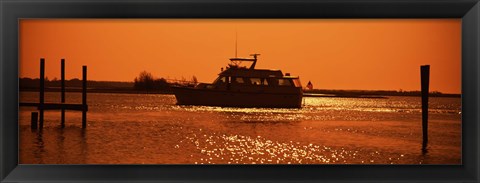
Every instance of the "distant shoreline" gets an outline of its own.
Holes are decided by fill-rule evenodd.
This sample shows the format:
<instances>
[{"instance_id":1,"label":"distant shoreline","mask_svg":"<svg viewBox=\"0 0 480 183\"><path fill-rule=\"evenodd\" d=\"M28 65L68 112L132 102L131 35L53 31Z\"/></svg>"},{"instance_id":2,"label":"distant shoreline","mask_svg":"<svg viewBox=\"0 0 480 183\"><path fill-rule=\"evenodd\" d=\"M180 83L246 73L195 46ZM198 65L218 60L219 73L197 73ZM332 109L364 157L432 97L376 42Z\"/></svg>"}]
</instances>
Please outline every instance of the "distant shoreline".
<instances>
[{"instance_id":1,"label":"distant shoreline","mask_svg":"<svg viewBox=\"0 0 480 183\"><path fill-rule=\"evenodd\" d=\"M91 88L87 88L87 93L109 93L130 94L173 94L173 92L169 91L159 90L155 91L151 90L144 90L124 89L103 89ZM66 88L65 91L68 92L81 93L83 89L79 88ZM31 88L25 89L27 88L22 88L24 89L19 89L20 92L38 92L38 88L35 89ZM61 92L61 89L55 88L47 88L46 87L45 92Z\"/></svg>"},{"instance_id":2,"label":"distant shoreline","mask_svg":"<svg viewBox=\"0 0 480 183\"><path fill-rule=\"evenodd\" d=\"M415 92L405 93L400 93L391 91L361 90L356 91L340 90L318 90L313 92L309 91L304 91L304 97L324 97L347 98L387 98L390 96L402 96L421 97L420 93ZM175 94L171 91L167 90L137 90L129 88L109 88L111 89L103 88L88 88L87 91L89 93L107 93L130 94ZM460 98L462 94L442 94L430 93L430 97L441 97ZM19 91L22 92L38 92L38 88L20 88ZM44 92L61 92L61 88L46 88ZM82 92L81 88L65 88L66 92Z\"/></svg>"},{"instance_id":3,"label":"distant shoreline","mask_svg":"<svg viewBox=\"0 0 480 183\"><path fill-rule=\"evenodd\" d=\"M92 93L117 93L140 94L174 94L170 86L177 85L181 85L181 83L170 83L165 81L164 85L155 89L150 89L148 90L136 88L134 82L101 81L97 81L89 80L87 83L87 92ZM346 90L324 89L314 89L312 90L304 90L304 96L309 97L331 97L354 98L385 98L388 96L422 96L420 91L401 91L389 90ZM33 79L29 78L19 78L19 91L39 91L39 79L37 78ZM78 79L65 80L66 90L68 92L82 92L82 81ZM45 80L45 91L50 92L61 92L60 88L61 84L59 80ZM435 91L431 91L429 97L454 97L459 98L462 94L448 94Z\"/></svg>"},{"instance_id":4,"label":"distant shoreline","mask_svg":"<svg viewBox=\"0 0 480 183\"><path fill-rule=\"evenodd\" d=\"M339 97L360 98L386 98L386 96L411 96L420 97L422 92L418 91L400 91L378 90L337 90L317 89L313 89L315 90L308 91L304 91L304 94L306 94L314 96L315 94L319 94L332 97L331 95L334 95L334 97ZM430 92L428 97L443 97L460 98L462 94L448 94L437 92Z\"/></svg>"}]
</instances>

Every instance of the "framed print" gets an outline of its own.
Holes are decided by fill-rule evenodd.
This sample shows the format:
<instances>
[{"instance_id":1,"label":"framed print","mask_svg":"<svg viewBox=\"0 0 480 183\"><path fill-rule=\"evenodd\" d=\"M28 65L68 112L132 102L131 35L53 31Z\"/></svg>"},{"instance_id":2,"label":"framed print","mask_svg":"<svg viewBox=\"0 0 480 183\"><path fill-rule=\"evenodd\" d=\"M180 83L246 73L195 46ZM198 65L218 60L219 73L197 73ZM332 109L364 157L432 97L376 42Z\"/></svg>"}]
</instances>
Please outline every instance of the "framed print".
<instances>
[{"instance_id":1,"label":"framed print","mask_svg":"<svg viewBox=\"0 0 480 183\"><path fill-rule=\"evenodd\" d=\"M264 1L146 1L142 2L126 1L8 1L2 2L1 120L1 180L7 182L54 181L131 181L135 182L158 181L306 181L352 182L373 181L451 181L478 182L478 87L479 1L319 1L302 2Z\"/></svg>"}]
</instances>

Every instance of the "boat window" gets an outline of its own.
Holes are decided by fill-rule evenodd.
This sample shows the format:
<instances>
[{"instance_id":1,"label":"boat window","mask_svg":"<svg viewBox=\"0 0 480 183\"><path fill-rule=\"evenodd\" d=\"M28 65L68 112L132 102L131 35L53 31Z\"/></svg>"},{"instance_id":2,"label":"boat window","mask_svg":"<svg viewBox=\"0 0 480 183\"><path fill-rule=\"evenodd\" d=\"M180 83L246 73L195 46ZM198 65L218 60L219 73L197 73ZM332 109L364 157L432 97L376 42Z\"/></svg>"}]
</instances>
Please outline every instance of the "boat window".
<instances>
[{"instance_id":1,"label":"boat window","mask_svg":"<svg viewBox=\"0 0 480 183\"><path fill-rule=\"evenodd\" d=\"M222 76L224 77L220 77L216 79L214 83L217 84L222 84L226 82L226 77Z\"/></svg>"},{"instance_id":2,"label":"boat window","mask_svg":"<svg viewBox=\"0 0 480 183\"><path fill-rule=\"evenodd\" d=\"M237 77L237 79L236 77L234 81L239 84L244 84L245 83L243 78L241 78Z\"/></svg>"},{"instance_id":3,"label":"boat window","mask_svg":"<svg viewBox=\"0 0 480 183\"><path fill-rule=\"evenodd\" d=\"M268 85L268 83L267 79L263 78L248 78L250 79L250 83L253 85Z\"/></svg>"},{"instance_id":4,"label":"boat window","mask_svg":"<svg viewBox=\"0 0 480 183\"><path fill-rule=\"evenodd\" d=\"M212 89L216 87L213 85L206 85L205 88L210 89Z\"/></svg>"},{"instance_id":5,"label":"boat window","mask_svg":"<svg viewBox=\"0 0 480 183\"><path fill-rule=\"evenodd\" d=\"M278 86L278 80L275 78L269 78L267 79L269 84L273 86Z\"/></svg>"},{"instance_id":6,"label":"boat window","mask_svg":"<svg viewBox=\"0 0 480 183\"><path fill-rule=\"evenodd\" d=\"M299 78L295 78L297 79L293 79L293 80L295 87L302 87L301 83Z\"/></svg>"},{"instance_id":7,"label":"boat window","mask_svg":"<svg viewBox=\"0 0 480 183\"><path fill-rule=\"evenodd\" d=\"M260 78L250 78L251 84L254 85L260 85L261 83L261 82Z\"/></svg>"},{"instance_id":8,"label":"boat window","mask_svg":"<svg viewBox=\"0 0 480 183\"><path fill-rule=\"evenodd\" d=\"M278 79L279 82L278 83L279 86L292 86L292 84L291 79Z\"/></svg>"},{"instance_id":9,"label":"boat window","mask_svg":"<svg viewBox=\"0 0 480 183\"><path fill-rule=\"evenodd\" d=\"M261 84L264 85L268 86L268 82L267 79L263 78L261 80Z\"/></svg>"}]
</instances>

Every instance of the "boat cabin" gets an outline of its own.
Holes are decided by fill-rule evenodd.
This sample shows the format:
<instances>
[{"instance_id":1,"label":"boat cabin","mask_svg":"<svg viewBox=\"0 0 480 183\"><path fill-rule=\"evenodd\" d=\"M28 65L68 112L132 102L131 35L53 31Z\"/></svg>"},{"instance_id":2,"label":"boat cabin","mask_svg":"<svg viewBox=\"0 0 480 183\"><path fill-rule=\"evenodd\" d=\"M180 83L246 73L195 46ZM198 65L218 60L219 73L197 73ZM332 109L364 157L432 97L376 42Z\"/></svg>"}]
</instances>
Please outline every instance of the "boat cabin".
<instances>
[{"instance_id":1,"label":"boat cabin","mask_svg":"<svg viewBox=\"0 0 480 183\"><path fill-rule=\"evenodd\" d=\"M231 67L226 70L220 73L218 78L212 83L215 85L229 84L236 85L251 85L276 86L301 87L301 83L300 82L299 77L291 76L284 76L280 70L251 70L243 68L233 68Z\"/></svg>"},{"instance_id":2,"label":"boat cabin","mask_svg":"<svg viewBox=\"0 0 480 183\"><path fill-rule=\"evenodd\" d=\"M245 88L246 87L258 86L269 87L283 87L302 88L301 83L298 76L291 76L287 73L285 76L280 70L255 69L258 54L252 54L253 58L230 58L231 63L228 65L227 69L222 71L217 79L210 85L204 86L199 87L212 88L221 88L225 85L228 90L232 87L238 88L241 87ZM242 62L253 62L250 67L242 66L241 65Z\"/></svg>"}]
</instances>

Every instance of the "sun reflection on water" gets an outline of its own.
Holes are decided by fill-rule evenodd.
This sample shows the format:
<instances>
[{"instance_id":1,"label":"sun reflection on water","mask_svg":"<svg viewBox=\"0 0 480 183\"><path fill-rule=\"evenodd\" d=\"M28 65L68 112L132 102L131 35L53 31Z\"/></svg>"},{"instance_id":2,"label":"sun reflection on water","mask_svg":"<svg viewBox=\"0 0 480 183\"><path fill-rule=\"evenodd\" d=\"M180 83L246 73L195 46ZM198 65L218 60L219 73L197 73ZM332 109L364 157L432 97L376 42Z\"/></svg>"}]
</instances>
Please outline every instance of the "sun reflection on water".
<instances>
[{"instance_id":1,"label":"sun reflection on water","mask_svg":"<svg viewBox=\"0 0 480 183\"><path fill-rule=\"evenodd\" d=\"M30 114L35 108L21 108L19 115L21 152L20 156L23 163L82 164L133 164L137 163L158 164L340 164L428 164L461 163L461 118L460 99L432 98L431 118L431 149L428 156L422 156L417 146L421 145L421 132L419 127L421 119L419 97L394 97L383 99L305 98L305 105L298 109L238 108L176 105L174 95L103 94L91 93L89 97L88 128L84 137L69 129L81 129L81 114L73 112L68 113L67 130L55 130L60 123L58 112L49 111L45 113L47 122L42 137L30 130ZM24 101L32 102L37 101L33 92Z\"/></svg>"},{"instance_id":2,"label":"sun reflection on water","mask_svg":"<svg viewBox=\"0 0 480 183\"><path fill-rule=\"evenodd\" d=\"M196 164L341 164L374 163L375 161L384 160L385 156L377 151L370 153L370 151L354 150L348 150L343 148L333 147L309 143L305 144L298 142L291 141L285 142L275 141L259 136L249 136L234 134L219 134L213 133L210 135L193 133L186 137L187 141L193 144L198 152L201 154L197 159ZM401 159L404 155L394 154L389 154L388 162L383 162L393 164Z\"/></svg>"},{"instance_id":3,"label":"sun reflection on water","mask_svg":"<svg viewBox=\"0 0 480 183\"><path fill-rule=\"evenodd\" d=\"M398 119L398 115L402 115L402 119L415 120L421 112L421 101L416 97L393 97L386 99L358 98L334 98L312 97L305 97L302 107L297 109L249 108L220 107L208 106L193 106L175 105L176 101L174 95L168 95L161 97L151 95L151 102L143 102L138 105L129 105L113 103L107 106L109 110L113 110L118 112L125 111L157 111L162 112L166 111L210 114L223 114L223 118L246 121L277 121L286 120L290 121L313 120L322 121L333 120L364 121L368 120L373 121L390 120L394 120ZM446 115L454 114L455 115L461 115L461 108L455 107L459 104L453 103L437 102L433 99L429 112L433 115L439 115L438 118L441 119Z\"/></svg>"}]
</instances>

